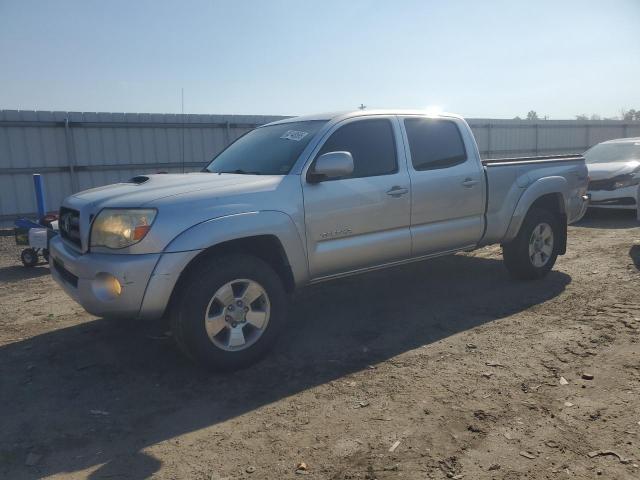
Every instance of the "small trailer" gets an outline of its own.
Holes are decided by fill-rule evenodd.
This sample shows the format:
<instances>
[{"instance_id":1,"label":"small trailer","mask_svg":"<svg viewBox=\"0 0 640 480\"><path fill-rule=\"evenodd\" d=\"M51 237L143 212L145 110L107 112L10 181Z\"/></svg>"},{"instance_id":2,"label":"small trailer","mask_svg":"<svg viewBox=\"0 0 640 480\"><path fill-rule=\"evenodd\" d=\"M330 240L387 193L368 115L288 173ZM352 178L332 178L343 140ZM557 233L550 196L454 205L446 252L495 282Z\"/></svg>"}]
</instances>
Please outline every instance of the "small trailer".
<instances>
[{"instance_id":1,"label":"small trailer","mask_svg":"<svg viewBox=\"0 0 640 480\"><path fill-rule=\"evenodd\" d=\"M32 267L38 264L40 254L48 263L49 257L49 242L58 232L58 213L46 213L46 206L43 180L41 175L36 173L33 177L38 222L25 218L20 218L14 221L14 229L16 244L27 246L21 253L21 260L25 267Z\"/></svg>"},{"instance_id":2,"label":"small trailer","mask_svg":"<svg viewBox=\"0 0 640 480\"><path fill-rule=\"evenodd\" d=\"M16 244L27 246L21 253L21 260L24 266L32 267L38 264L40 254L48 263L49 255L49 242L51 238L57 234L58 220L52 215L47 215L38 223L25 218L20 218L14 222L14 229Z\"/></svg>"}]
</instances>

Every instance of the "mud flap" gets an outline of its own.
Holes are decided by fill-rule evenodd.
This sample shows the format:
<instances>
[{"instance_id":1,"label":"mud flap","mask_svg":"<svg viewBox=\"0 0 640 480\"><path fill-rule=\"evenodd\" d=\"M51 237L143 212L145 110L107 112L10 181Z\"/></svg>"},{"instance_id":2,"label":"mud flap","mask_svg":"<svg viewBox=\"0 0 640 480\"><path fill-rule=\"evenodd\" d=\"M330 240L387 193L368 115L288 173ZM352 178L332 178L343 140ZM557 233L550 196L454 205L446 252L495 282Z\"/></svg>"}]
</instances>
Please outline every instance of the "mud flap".
<instances>
[{"instance_id":1,"label":"mud flap","mask_svg":"<svg viewBox=\"0 0 640 480\"><path fill-rule=\"evenodd\" d=\"M566 214L560 214L560 218L561 238L559 239L558 250L558 255L565 255L567 248L567 218Z\"/></svg>"}]
</instances>

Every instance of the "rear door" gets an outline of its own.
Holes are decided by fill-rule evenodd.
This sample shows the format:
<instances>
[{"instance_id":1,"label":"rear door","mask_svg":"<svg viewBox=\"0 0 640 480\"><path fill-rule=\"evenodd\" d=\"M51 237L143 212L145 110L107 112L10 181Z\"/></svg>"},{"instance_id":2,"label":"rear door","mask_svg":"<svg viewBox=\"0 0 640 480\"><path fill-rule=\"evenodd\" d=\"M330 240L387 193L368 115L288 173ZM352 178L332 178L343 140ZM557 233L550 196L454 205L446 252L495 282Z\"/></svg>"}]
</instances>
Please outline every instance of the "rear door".
<instances>
[{"instance_id":1,"label":"rear door","mask_svg":"<svg viewBox=\"0 0 640 480\"><path fill-rule=\"evenodd\" d=\"M321 154L336 151L349 151L354 159L354 171L350 176L312 184L303 179L303 187L309 267L312 279L344 273L404 259L410 256L410 183L397 119L392 116L370 116L346 120L336 126L314 156L314 161Z\"/></svg>"},{"instance_id":2,"label":"rear door","mask_svg":"<svg viewBox=\"0 0 640 480\"><path fill-rule=\"evenodd\" d=\"M484 176L480 161L476 157L473 139L466 141L455 118L432 118L417 116L401 117L411 182L411 218L412 256L421 256L475 245L481 238L484 226L484 211L485 191Z\"/></svg>"}]
</instances>

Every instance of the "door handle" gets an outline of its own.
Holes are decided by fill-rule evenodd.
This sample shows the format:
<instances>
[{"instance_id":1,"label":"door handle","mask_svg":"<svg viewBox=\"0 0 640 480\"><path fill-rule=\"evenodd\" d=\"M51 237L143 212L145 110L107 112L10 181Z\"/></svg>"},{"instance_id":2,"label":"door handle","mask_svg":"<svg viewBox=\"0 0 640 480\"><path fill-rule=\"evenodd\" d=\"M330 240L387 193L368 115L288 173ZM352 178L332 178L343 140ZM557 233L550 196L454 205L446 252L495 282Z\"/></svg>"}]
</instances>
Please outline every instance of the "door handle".
<instances>
[{"instance_id":1,"label":"door handle","mask_svg":"<svg viewBox=\"0 0 640 480\"><path fill-rule=\"evenodd\" d=\"M399 197L408 193L409 189L398 186L394 186L385 193L388 195L394 197Z\"/></svg>"},{"instance_id":2,"label":"door handle","mask_svg":"<svg viewBox=\"0 0 640 480\"><path fill-rule=\"evenodd\" d=\"M467 188L470 188L479 183L477 180L474 180L470 178L466 178L462 183L463 186Z\"/></svg>"}]
</instances>

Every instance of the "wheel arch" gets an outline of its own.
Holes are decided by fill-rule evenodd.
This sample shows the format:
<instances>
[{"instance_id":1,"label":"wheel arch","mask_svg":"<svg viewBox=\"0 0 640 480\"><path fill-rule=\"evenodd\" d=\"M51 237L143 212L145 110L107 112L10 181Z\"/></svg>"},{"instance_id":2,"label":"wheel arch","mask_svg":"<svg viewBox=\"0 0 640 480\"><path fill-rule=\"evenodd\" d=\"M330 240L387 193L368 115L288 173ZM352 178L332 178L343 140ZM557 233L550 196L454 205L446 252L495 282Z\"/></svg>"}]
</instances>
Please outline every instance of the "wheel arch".
<instances>
[{"instance_id":1,"label":"wheel arch","mask_svg":"<svg viewBox=\"0 0 640 480\"><path fill-rule=\"evenodd\" d=\"M214 257L232 254L243 254L256 257L262 260L274 269L281 279L285 288L288 292L292 292L295 288L295 280L291 266L283 245L276 235L270 234L255 235L224 241L210 246L204 249L189 262L181 273L176 285L178 286L181 280L186 277L195 266Z\"/></svg>"},{"instance_id":2,"label":"wheel arch","mask_svg":"<svg viewBox=\"0 0 640 480\"><path fill-rule=\"evenodd\" d=\"M243 254L256 257L271 266L280 278L287 293L293 293L296 287L296 281L284 247L276 235L269 234L248 236L225 241L212 245L204 249L189 262L181 272L173 288L167 304L166 312L170 312L190 276L191 272L201 264L217 257L232 254Z\"/></svg>"},{"instance_id":3,"label":"wheel arch","mask_svg":"<svg viewBox=\"0 0 640 480\"><path fill-rule=\"evenodd\" d=\"M540 208L551 212L557 216L561 231L558 247L560 255L566 253L567 231L567 202L565 193L568 188L568 183L564 177L555 176L553 177L546 177L535 182L527 188L519 200L508 228L502 243L507 243L516 237L529 211L533 208Z\"/></svg>"},{"instance_id":4,"label":"wheel arch","mask_svg":"<svg viewBox=\"0 0 640 480\"><path fill-rule=\"evenodd\" d=\"M186 230L174 238L164 252L199 251L182 270L173 288L168 304L169 309L179 291L184 285L184 281L195 266L212 257L233 253L240 253L257 257L272 267L281 279L287 292L292 293L296 287L304 284L308 279L307 261L303 243L293 221L287 214L277 211L258 211L238 214L215 218L196 225Z\"/></svg>"}]
</instances>

